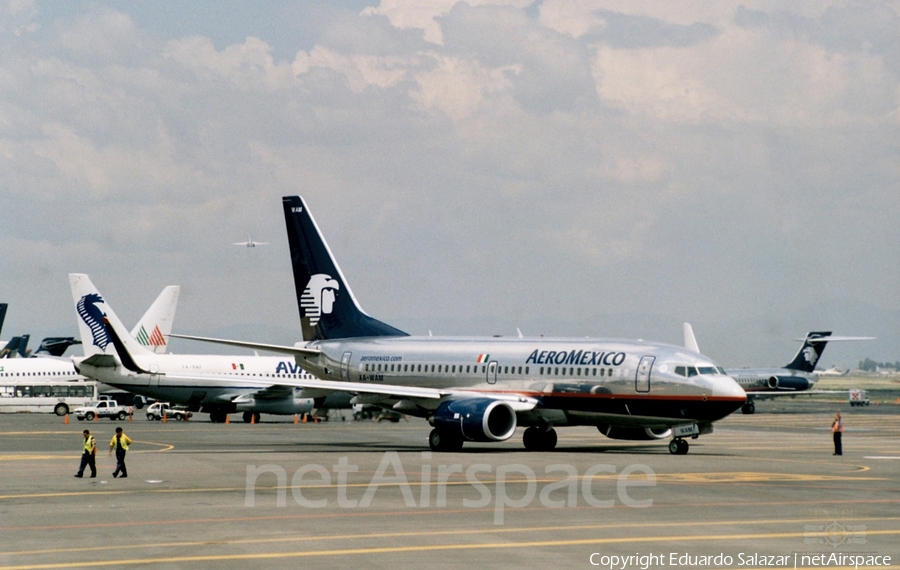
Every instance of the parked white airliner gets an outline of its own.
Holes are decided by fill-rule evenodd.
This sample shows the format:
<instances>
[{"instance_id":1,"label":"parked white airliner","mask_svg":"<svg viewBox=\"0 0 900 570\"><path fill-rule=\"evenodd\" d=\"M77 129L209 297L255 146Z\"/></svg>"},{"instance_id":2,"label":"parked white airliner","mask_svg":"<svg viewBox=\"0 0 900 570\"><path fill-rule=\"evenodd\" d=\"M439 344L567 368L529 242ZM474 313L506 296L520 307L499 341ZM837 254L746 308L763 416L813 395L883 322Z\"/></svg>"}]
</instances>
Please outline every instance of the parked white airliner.
<instances>
[{"instance_id":1,"label":"parked white airliner","mask_svg":"<svg viewBox=\"0 0 900 570\"><path fill-rule=\"evenodd\" d=\"M260 413L283 415L305 414L311 411L316 404L312 398L299 395L302 389L282 383L283 379L299 380L312 377L290 359L281 357L155 354L127 334L115 313L86 275L70 273L69 277L86 357L75 359L75 366L84 375L111 386L149 397L184 405L209 414L212 422L224 422L228 413L243 412L244 421L259 420ZM322 394L318 403L321 407L326 396ZM339 407L339 403L332 403L330 407Z\"/></svg>"},{"instance_id":2,"label":"parked white airliner","mask_svg":"<svg viewBox=\"0 0 900 570\"><path fill-rule=\"evenodd\" d=\"M513 435L517 425L528 426L523 435L526 449L549 450L557 444L556 426L594 425L609 438L648 440L672 437L669 451L680 455L688 452L686 437L695 437L712 431L712 423L738 409L747 400L743 389L708 358L678 346L629 339L575 338L463 338L413 337L365 314L358 304L303 200L295 196L282 199L304 339L313 339L291 347L173 335L295 355L296 362L322 380L289 380L284 383L316 390L340 390L358 394L354 400L425 418L434 426L428 441L433 450L459 450L465 441L504 441Z\"/></svg>"},{"instance_id":3,"label":"parked white airliner","mask_svg":"<svg viewBox=\"0 0 900 570\"><path fill-rule=\"evenodd\" d=\"M70 358L42 357L5 359L0 360L0 379L7 383L15 382L19 384L67 381L81 381L87 378L78 373ZM167 346L166 338L171 330L180 290L179 286L167 286L160 294L131 331L130 336L151 351L164 353ZM101 385L100 390L105 391Z\"/></svg>"}]
</instances>

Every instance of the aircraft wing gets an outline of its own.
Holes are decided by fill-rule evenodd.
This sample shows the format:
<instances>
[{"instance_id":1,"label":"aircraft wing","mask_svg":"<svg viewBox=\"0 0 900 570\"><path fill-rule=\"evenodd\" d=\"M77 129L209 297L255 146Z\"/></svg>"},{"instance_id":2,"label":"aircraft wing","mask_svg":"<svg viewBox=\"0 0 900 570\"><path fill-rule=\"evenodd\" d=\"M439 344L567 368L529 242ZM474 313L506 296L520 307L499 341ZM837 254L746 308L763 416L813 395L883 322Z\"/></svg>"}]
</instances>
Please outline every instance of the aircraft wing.
<instances>
[{"instance_id":1,"label":"aircraft wing","mask_svg":"<svg viewBox=\"0 0 900 570\"><path fill-rule=\"evenodd\" d=\"M293 397L295 389L294 387L280 384L267 386L252 394L253 398L261 400L279 400Z\"/></svg>"},{"instance_id":2,"label":"aircraft wing","mask_svg":"<svg viewBox=\"0 0 900 570\"><path fill-rule=\"evenodd\" d=\"M310 349L299 346L288 346L223 339L177 334L172 333L167 336L173 337L225 345L256 350L260 350L304 357L312 357L319 356L320 351L315 349Z\"/></svg>"},{"instance_id":3,"label":"aircraft wing","mask_svg":"<svg viewBox=\"0 0 900 570\"><path fill-rule=\"evenodd\" d=\"M260 392L274 394L276 390L299 388L329 392L341 392L357 394L376 395L397 399L411 399L432 400L453 399L463 397L485 397L506 402L516 411L525 411L533 409L538 403L536 399L523 395L503 393L483 393L470 390L454 389L437 389L425 387L324 380L316 379L298 379L278 378L276 384L264 378L250 379L246 377L234 377L234 383L244 385L259 385L264 389ZM166 378L170 380L204 380L205 376L173 375L167 373ZM229 382L229 377L217 376L218 381Z\"/></svg>"}]
</instances>

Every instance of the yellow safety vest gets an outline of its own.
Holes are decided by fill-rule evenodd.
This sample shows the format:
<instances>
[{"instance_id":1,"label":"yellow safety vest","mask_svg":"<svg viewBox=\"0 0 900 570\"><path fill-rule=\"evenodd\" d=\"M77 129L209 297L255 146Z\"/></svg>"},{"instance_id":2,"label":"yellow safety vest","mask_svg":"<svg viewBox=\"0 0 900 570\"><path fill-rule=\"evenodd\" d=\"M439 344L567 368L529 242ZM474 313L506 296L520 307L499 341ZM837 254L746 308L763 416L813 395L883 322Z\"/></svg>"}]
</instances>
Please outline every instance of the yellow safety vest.
<instances>
[{"instance_id":1,"label":"yellow safety vest","mask_svg":"<svg viewBox=\"0 0 900 570\"><path fill-rule=\"evenodd\" d=\"M83 449L83 453L92 453L95 448L95 440L93 436L89 436L88 438L84 440Z\"/></svg>"},{"instance_id":2,"label":"yellow safety vest","mask_svg":"<svg viewBox=\"0 0 900 570\"><path fill-rule=\"evenodd\" d=\"M129 444L133 442L128 436L123 433L121 439L121 448L127 451L129 448ZM118 439L116 435L114 435L110 443L110 448L117 448L117 439Z\"/></svg>"}]
</instances>

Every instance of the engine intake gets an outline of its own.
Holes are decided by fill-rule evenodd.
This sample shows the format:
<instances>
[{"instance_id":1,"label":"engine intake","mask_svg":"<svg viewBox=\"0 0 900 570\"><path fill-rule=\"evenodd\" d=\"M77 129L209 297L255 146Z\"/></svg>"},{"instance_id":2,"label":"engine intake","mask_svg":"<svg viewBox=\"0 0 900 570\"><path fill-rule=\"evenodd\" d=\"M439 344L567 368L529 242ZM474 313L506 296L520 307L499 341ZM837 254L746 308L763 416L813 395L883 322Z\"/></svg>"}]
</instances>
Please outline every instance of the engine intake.
<instances>
[{"instance_id":1,"label":"engine intake","mask_svg":"<svg viewBox=\"0 0 900 570\"><path fill-rule=\"evenodd\" d=\"M656 440L669 438L672 434L671 428L664 428L620 427L608 425L597 425L598 430L607 437L612 439L629 440Z\"/></svg>"},{"instance_id":2,"label":"engine intake","mask_svg":"<svg viewBox=\"0 0 900 570\"><path fill-rule=\"evenodd\" d=\"M515 411L505 402L488 398L474 398L470 399L442 402L431 418L431 423L437 430L461 435L464 439L483 442L492 441L503 441L510 438L515 431L517 425Z\"/></svg>"}]
</instances>

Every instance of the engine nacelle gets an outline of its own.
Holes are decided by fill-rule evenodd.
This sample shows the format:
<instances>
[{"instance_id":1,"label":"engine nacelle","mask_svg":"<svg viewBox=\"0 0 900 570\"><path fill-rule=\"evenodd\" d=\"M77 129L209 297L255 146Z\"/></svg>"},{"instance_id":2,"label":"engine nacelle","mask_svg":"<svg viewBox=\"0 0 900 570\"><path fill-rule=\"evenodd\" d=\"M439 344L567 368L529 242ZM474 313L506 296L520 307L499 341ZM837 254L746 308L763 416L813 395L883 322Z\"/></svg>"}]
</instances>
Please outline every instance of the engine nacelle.
<instances>
[{"instance_id":1,"label":"engine nacelle","mask_svg":"<svg viewBox=\"0 0 900 570\"><path fill-rule=\"evenodd\" d=\"M473 398L469 399L443 402L437 409L430 420L435 429L460 434L464 439L474 441L501 441L511 438L517 426L515 411L505 402L488 398Z\"/></svg>"},{"instance_id":2,"label":"engine nacelle","mask_svg":"<svg viewBox=\"0 0 900 570\"><path fill-rule=\"evenodd\" d=\"M673 431L669 428L620 427L607 425L597 425L598 430L607 437L612 439L629 440L652 440L665 439L671 437Z\"/></svg>"},{"instance_id":3,"label":"engine nacelle","mask_svg":"<svg viewBox=\"0 0 900 570\"><path fill-rule=\"evenodd\" d=\"M251 412L272 414L279 415L289 415L309 413L313 408L314 403L312 398L287 398L271 400L238 397L233 401L236 412Z\"/></svg>"},{"instance_id":4,"label":"engine nacelle","mask_svg":"<svg viewBox=\"0 0 900 570\"><path fill-rule=\"evenodd\" d=\"M810 388L810 383L808 379L802 377L792 376L771 376L768 380L768 387L773 390L798 391L803 391Z\"/></svg>"}]
</instances>

